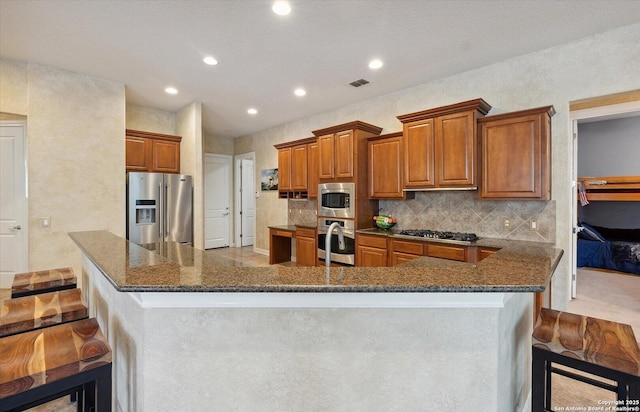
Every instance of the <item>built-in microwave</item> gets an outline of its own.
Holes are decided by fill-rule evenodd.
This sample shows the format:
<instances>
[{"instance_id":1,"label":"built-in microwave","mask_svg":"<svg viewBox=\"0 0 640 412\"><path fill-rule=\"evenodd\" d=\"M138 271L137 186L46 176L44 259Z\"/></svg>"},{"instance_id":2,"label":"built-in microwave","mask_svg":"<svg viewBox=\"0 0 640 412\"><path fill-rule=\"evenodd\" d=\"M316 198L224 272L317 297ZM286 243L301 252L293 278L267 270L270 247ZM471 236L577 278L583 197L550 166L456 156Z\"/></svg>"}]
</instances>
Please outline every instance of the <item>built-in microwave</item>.
<instances>
[{"instance_id":1,"label":"built-in microwave","mask_svg":"<svg viewBox=\"0 0 640 412\"><path fill-rule=\"evenodd\" d=\"M355 218L355 183L326 183L318 185L318 216L323 217L336 217L352 219Z\"/></svg>"}]
</instances>

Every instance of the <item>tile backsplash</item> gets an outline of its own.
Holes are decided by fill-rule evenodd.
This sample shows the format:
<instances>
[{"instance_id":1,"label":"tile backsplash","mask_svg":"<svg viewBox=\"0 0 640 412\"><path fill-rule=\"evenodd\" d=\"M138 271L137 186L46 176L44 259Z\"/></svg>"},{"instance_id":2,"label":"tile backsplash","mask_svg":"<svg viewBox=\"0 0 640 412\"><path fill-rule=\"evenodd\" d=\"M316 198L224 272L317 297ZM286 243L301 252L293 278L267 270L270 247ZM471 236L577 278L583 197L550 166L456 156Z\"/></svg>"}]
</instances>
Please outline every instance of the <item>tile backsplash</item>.
<instances>
[{"instance_id":1,"label":"tile backsplash","mask_svg":"<svg viewBox=\"0 0 640 412\"><path fill-rule=\"evenodd\" d=\"M414 229L428 229L446 231L471 232L483 237L555 243L556 221L556 212L555 201L529 201L479 200L476 191L432 191L428 192L416 192L413 200L388 200L380 201L381 213L390 214L399 221L393 230ZM317 218L316 214L317 204L316 199L302 201L288 200L289 224L296 225L316 225ZM537 230L530 230L530 223L533 220L537 222ZM505 220L509 220L509 227L504 226Z\"/></svg>"}]
</instances>

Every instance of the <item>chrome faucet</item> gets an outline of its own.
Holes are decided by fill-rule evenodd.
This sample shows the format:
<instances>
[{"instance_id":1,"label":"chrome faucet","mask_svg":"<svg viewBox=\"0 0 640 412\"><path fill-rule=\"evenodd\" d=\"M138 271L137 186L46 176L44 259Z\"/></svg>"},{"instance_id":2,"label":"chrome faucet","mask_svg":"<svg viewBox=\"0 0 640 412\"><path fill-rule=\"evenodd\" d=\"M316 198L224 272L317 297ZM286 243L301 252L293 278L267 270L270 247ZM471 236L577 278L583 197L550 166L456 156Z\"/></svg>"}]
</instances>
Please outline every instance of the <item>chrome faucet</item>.
<instances>
[{"instance_id":1,"label":"chrome faucet","mask_svg":"<svg viewBox=\"0 0 640 412\"><path fill-rule=\"evenodd\" d=\"M330 267L331 259L331 240L333 233L334 228L337 228L338 232L338 244L339 250L345 250L346 246L344 241L344 237L342 228L338 222L333 222L329 227L325 239L325 261L326 267Z\"/></svg>"}]
</instances>

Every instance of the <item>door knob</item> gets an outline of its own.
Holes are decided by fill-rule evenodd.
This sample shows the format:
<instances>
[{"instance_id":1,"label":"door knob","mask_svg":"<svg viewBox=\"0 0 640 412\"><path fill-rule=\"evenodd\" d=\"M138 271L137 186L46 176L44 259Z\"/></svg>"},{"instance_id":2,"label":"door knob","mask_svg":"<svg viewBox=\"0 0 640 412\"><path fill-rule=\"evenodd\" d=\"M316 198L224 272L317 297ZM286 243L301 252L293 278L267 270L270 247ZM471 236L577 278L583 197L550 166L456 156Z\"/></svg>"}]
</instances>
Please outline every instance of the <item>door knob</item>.
<instances>
[{"instance_id":1,"label":"door knob","mask_svg":"<svg viewBox=\"0 0 640 412\"><path fill-rule=\"evenodd\" d=\"M225 213L223 213L223 216L225 216L229 215L229 212Z\"/></svg>"},{"instance_id":2,"label":"door knob","mask_svg":"<svg viewBox=\"0 0 640 412\"><path fill-rule=\"evenodd\" d=\"M11 230L21 230L21 225L18 225L14 226L9 226L8 228Z\"/></svg>"}]
</instances>

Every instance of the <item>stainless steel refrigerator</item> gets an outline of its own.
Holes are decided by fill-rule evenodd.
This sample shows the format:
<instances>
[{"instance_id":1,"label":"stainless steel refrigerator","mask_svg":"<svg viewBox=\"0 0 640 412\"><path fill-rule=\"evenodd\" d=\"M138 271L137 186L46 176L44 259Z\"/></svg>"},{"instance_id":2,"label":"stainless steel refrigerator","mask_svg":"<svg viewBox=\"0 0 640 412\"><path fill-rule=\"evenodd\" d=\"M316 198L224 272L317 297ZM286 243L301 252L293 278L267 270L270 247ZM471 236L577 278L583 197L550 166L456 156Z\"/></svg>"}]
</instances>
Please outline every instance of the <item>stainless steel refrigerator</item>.
<instances>
[{"instance_id":1,"label":"stainless steel refrigerator","mask_svg":"<svg viewBox=\"0 0 640 412\"><path fill-rule=\"evenodd\" d=\"M127 240L137 244L144 244L168 241L191 244L193 243L192 177L187 175L154 173L130 172L127 176Z\"/></svg>"}]
</instances>

